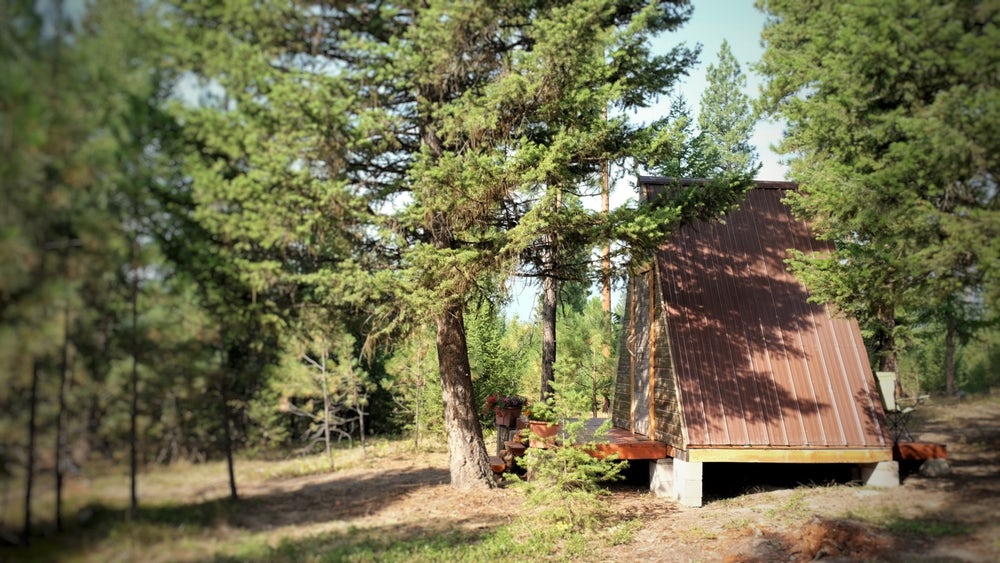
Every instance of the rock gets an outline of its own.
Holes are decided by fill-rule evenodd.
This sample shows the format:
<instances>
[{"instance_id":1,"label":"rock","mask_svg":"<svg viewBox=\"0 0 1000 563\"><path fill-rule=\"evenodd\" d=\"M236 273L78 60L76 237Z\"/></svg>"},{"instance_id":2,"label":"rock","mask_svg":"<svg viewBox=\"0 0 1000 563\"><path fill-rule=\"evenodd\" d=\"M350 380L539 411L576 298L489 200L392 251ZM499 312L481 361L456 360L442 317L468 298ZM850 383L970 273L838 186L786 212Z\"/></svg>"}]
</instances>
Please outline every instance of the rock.
<instances>
[{"instance_id":1,"label":"rock","mask_svg":"<svg viewBox=\"0 0 1000 563\"><path fill-rule=\"evenodd\" d=\"M919 466L919 474L925 477L938 477L950 473L950 465L946 459L927 459Z\"/></svg>"}]
</instances>

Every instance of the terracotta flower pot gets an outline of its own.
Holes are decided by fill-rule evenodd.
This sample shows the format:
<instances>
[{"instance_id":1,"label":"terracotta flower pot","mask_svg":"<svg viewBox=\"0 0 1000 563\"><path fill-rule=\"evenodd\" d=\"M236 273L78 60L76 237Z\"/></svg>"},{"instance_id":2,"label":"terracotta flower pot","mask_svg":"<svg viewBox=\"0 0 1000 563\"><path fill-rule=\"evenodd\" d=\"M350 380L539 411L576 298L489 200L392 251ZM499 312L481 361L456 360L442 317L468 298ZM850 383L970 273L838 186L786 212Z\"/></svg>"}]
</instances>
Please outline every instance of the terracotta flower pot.
<instances>
[{"instance_id":1,"label":"terracotta flower pot","mask_svg":"<svg viewBox=\"0 0 1000 563\"><path fill-rule=\"evenodd\" d=\"M529 439L529 446L535 448L548 448L553 447L560 427L558 423L552 423L541 421L529 420L529 429L531 433Z\"/></svg>"}]
</instances>

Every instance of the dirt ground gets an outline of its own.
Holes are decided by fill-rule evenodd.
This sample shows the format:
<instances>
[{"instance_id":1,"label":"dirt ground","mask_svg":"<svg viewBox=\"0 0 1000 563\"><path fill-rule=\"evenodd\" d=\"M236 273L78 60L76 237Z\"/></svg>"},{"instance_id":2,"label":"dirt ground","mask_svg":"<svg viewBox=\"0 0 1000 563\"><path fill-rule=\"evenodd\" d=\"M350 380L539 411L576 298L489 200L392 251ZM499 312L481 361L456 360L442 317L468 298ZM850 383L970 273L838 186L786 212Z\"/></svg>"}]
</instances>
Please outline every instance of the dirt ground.
<instances>
[{"instance_id":1,"label":"dirt ground","mask_svg":"<svg viewBox=\"0 0 1000 563\"><path fill-rule=\"evenodd\" d=\"M844 479L830 467L817 466L813 472L790 471L788 466L729 465L706 469L705 507L688 509L648 492L648 464L633 465L628 481L611 485L605 501L612 515L609 525L632 521L634 533L626 544L597 548L588 559L594 561L746 561L871 560L1000 561L1000 395L986 398L921 406L911 428L918 440L947 444L950 473L928 478L909 466L901 487L885 489L864 487ZM447 455L444 451L399 454L391 450L372 454L364 461L295 478L273 474L274 465L242 463L241 494L249 509L198 524L205 531L182 552L158 550L137 543L129 552L117 553L115 559L157 561L153 553L172 553L163 560L211 560L219 544L248 537L261 538L274 548L283 541L361 530L395 537L461 531L482 532L512 520L522 501L520 492L506 489L470 493L453 490L448 484ZM144 478L143 501L168 521L171 503L207 509L224 498L227 488L224 473L217 468L203 474L194 466L185 471L172 470ZM107 551L97 548L81 560L106 560Z\"/></svg>"},{"instance_id":2,"label":"dirt ground","mask_svg":"<svg viewBox=\"0 0 1000 563\"><path fill-rule=\"evenodd\" d=\"M922 476L915 465L903 466L904 478L899 488L880 489L851 484L813 484L796 486L792 480L780 485L758 483L739 495L719 495L700 508L683 508L635 490L628 494L616 494L613 501L620 510L645 511L644 525L623 553L637 560L802 561L824 558L847 560L895 560L1000 561L1000 400L994 398L969 404L957 402L920 408L920 419L911 425L916 440L947 444L950 473L934 477Z\"/></svg>"},{"instance_id":3,"label":"dirt ground","mask_svg":"<svg viewBox=\"0 0 1000 563\"><path fill-rule=\"evenodd\" d=\"M630 542L593 553L593 560L803 561L823 558L846 560L925 560L1000 561L1000 397L990 399L923 406L912 427L916 439L947 444L951 473L925 478L913 467L904 467L905 479L899 488L876 489L845 482L823 469L805 477L815 482L803 485L784 475L724 473L741 471L741 466L730 466L715 476L716 486L706 485L706 505L700 508L686 508L649 494L641 466L633 467L630 482L613 485L606 502L620 520L638 518L642 521ZM490 528L509 519L521 501L518 493L507 490L473 493L454 492L447 484L446 453L433 453L380 460L377 469L362 467L298 478L259 480L245 492L261 499L261 509L230 524L253 529L272 528L280 538L354 527L406 530L421 534L460 527L473 530Z\"/></svg>"}]
</instances>

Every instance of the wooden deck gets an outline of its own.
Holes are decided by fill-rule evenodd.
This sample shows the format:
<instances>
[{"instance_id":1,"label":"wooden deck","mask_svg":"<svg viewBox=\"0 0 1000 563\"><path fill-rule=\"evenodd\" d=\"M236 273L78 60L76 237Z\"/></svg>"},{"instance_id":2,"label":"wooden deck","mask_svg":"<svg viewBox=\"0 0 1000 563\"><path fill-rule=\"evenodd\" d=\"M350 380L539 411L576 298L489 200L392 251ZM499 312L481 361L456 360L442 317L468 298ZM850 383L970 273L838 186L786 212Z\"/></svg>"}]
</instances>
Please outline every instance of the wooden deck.
<instances>
[{"instance_id":1,"label":"wooden deck","mask_svg":"<svg viewBox=\"0 0 1000 563\"><path fill-rule=\"evenodd\" d=\"M668 447L665 443L619 428L611 428L604 439L607 442L599 442L591 453L597 457L604 457L618 453L619 459L632 460L649 460L662 459L668 457ZM590 441L599 427L610 419L602 418L592 418L587 420L584 432L581 438L583 442Z\"/></svg>"},{"instance_id":2,"label":"wooden deck","mask_svg":"<svg viewBox=\"0 0 1000 563\"><path fill-rule=\"evenodd\" d=\"M706 449L685 451L675 450L666 443L619 428L612 427L590 452L597 457L605 457L616 453L621 460L654 460L678 456L693 461L716 462L827 463L865 463L889 460L917 460L947 457L945 445L936 444L899 442L894 449L814 449L806 450L799 448L746 448ZM603 418L592 418L587 419L579 443L591 442L598 428L609 419ZM505 446L515 456L523 455L526 445L516 441L508 441Z\"/></svg>"}]
</instances>

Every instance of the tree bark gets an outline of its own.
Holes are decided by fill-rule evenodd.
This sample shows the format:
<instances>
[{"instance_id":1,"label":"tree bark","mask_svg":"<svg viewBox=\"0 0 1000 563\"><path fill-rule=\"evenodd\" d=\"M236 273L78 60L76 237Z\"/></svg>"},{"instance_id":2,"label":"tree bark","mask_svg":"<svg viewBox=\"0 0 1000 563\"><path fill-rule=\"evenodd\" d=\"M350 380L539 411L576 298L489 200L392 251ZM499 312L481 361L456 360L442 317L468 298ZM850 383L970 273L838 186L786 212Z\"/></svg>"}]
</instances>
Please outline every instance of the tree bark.
<instances>
[{"instance_id":1,"label":"tree bark","mask_svg":"<svg viewBox=\"0 0 1000 563\"><path fill-rule=\"evenodd\" d=\"M355 375L353 367L351 369L351 380L354 391L354 398L355 408L358 415L359 425L359 436L363 454L363 458L367 459L367 454L365 436L364 406L361 401L365 398L357 391L360 384Z\"/></svg>"},{"instance_id":2,"label":"tree bark","mask_svg":"<svg viewBox=\"0 0 1000 563\"><path fill-rule=\"evenodd\" d=\"M949 396L954 396L956 392L955 385L955 318L949 314L946 320L945 345L945 363L944 367L945 371L946 393Z\"/></svg>"},{"instance_id":3,"label":"tree bark","mask_svg":"<svg viewBox=\"0 0 1000 563\"><path fill-rule=\"evenodd\" d=\"M330 436L330 399L329 388L327 378L327 360L328 354L324 352L321 359L321 383L323 396L324 412L324 436L325 450L328 461L328 466L332 472L335 468L332 454Z\"/></svg>"},{"instance_id":4,"label":"tree bark","mask_svg":"<svg viewBox=\"0 0 1000 563\"><path fill-rule=\"evenodd\" d=\"M558 286L556 278L550 273L546 273L542 283L543 294L542 313L542 355L540 396L543 401L552 396L554 391L552 385L554 378L554 364L556 357L556 321Z\"/></svg>"},{"instance_id":5,"label":"tree bark","mask_svg":"<svg viewBox=\"0 0 1000 563\"><path fill-rule=\"evenodd\" d=\"M461 305L456 303L447 306L436 318L437 347L444 405L445 425L449 448L449 459L451 486L460 489L490 488L495 486L474 402L470 367Z\"/></svg>"},{"instance_id":6,"label":"tree bark","mask_svg":"<svg viewBox=\"0 0 1000 563\"><path fill-rule=\"evenodd\" d=\"M230 497L233 501L238 499L238 494L235 473L232 440L230 425L230 415L228 403L228 370L229 366L224 367L220 388L220 393L222 414L223 446L225 451L230 492Z\"/></svg>"},{"instance_id":7,"label":"tree bark","mask_svg":"<svg viewBox=\"0 0 1000 563\"><path fill-rule=\"evenodd\" d=\"M435 313L436 341L444 407L445 427L449 449L449 465L451 486L458 489L473 489L492 488L496 486L476 412L463 314L462 290L453 290L444 296L443 309ZM455 245L452 219L447 211L429 210L427 227L434 247L440 252L450 251ZM418 108L423 120L420 126L421 146L436 160L444 155L444 145L433 122L433 109ZM418 87L418 99L437 100L448 97L431 85Z\"/></svg>"},{"instance_id":8,"label":"tree bark","mask_svg":"<svg viewBox=\"0 0 1000 563\"><path fill-rule=\"evenodd\" d=\"M559 271L558 238L556 232L550 232L547 236L547 247L544 255L542 276L543 303L542 310L542 358L540 396L543 401L555 395L552 385L554 379L554 364L556 360L556 332L558 292L558 281L555 273ZM554 206L556 214L561 210L562 202L562 195L560 189L556 186Z\"/></svg>"},{"instance_id":9,"label":"tree bark","mask_svg":"<svg viewBox=\"0 0 1000 563\"><path fill-rule=\"evenodd\" d=\"M611 299L611 263L610 244L606 244L602 247L601 258L601 276L602 310L607 321L610 327ZM601 210L602 216L606 219L610 210L610 179L609 162L606 160L601 163ZM610 349L606 349L606 357L610 357ZM606 120L607 116L606 109L604 113Z\"/></svg>"},{"instance_id":10,"label":"tree bark","mask_svg":"<svg viewBox=\"0 0 1000 563\"><path fill-rule=\"evenodd\" d=\"M62 345L60 368L60 375L58 387L58 410L56 419L55 454L55 518L56 530L60 532L63 530L62 519L62 498L64 478L64 469L65 463L63 459L65 438L64 436L66 423L66 387L69 379L70 363L69 341L70 319L68 299L64 311L64 337Z\"/></svg>"},{"instance_id":11,"label":"tree bark","mask_svg":"<svg viewBox=\"0 0 1000 563\"><path fill-rule=\"evenodd\" d=\"M29 401L29 418L27 456L25 483L24 522L22 532L22 541L25 546L30 543L31 531L32 493L34 470L36 431L37 393L40 374L39 362L36 358L33 362Z\"/></svg>"},{"instance_id":12,"label":"tree bark","mask_svg":"<svg viewBox=\"0 0 1000 563\"><path fill-rule=\"evenodd\" d=\"M602 247L601 268L602 311L607 330L611 330L611 254L610 244L606 244ZM607 219L610 209L610 179L609 162L605 160L602 164L601 171L601 210L603 217ZM611 358L611 347L606 343L602 345L602 353L605 358ZM605 118L607 118L607 113L605 109Z\"/></svg>"},{"instance_id":13,"label":"tree bark","mask_svg":"<svg viewBox=\"0 0 1000 563\"><path fill-rule=\"evenodd\" d=\"M130 419L129 434L130 462L130 497L129 514L131 518L136 518L138 513L137 477L138 461L137 434L138 406L138 334L137 318L138 308L138 268L137 264L138 250L138 239L133 237L131 252L132 281L131 286L131 351L132 361L130 379L130 404L129 415Z\"/></svg>"}]
</instances>

